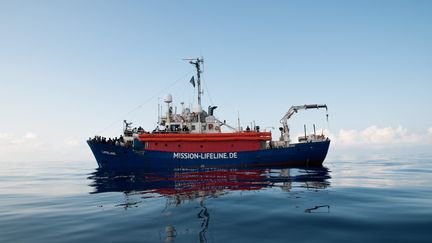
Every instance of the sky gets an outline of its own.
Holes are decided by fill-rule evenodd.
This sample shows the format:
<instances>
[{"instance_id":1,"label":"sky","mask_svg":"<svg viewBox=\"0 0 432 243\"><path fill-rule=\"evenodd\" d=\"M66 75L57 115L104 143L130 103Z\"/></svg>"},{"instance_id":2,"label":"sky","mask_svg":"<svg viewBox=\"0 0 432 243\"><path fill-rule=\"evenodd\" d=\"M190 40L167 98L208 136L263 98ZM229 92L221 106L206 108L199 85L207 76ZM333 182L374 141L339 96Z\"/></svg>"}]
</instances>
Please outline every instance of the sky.
<instances>
[{"instance_id":1,"label":"sky","mask_svg":"<svg viewBox=\"0 0 432 243\"><path fill-rule=\"evenodd\" d=\"M121 133L123 120L127 119L151 131L156 126L158 103L168 93L172 94L176 105L183 101L188 105L194 103L195 93L189 81L194 72L193 66L181 59L201 57L205 60L203 78L204 90L203 105L217 105L216 116L236 126L238 113L243 126L255 122L263 128L272 129L274 139L278 138L279 120L291 105L322 103L329 106L329 121L325 121L325 111L309 111L296 114L290 122L293 135L302 134L303 124L307 124L309 131L314 123L333 139L330 154L345 154L349 151L381 150L398 151L431 150L432 140L432 54L432 1L426 1L200 1L12 1L2 0L0 7L0 162L21 161L81 161L94 159L84 140L94 135L117 136Z\"/></svg>"}]
</instances>

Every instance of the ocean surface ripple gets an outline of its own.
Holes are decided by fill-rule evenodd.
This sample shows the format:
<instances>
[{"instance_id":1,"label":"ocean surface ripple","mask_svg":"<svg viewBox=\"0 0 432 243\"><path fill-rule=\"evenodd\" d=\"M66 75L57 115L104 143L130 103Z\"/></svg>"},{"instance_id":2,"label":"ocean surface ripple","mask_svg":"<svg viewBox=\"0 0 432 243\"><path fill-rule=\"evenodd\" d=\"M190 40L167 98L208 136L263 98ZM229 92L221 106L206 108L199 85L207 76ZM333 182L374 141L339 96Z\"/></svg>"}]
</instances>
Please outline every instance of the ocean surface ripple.
<instances>
[{"instance_id":1,"label":"ocean surface ripple","mask_svg":"<svg viewBox=\"0 0 432 243\"><path fill-rule=\"evenodd\" d=\"M4 163L0 172L0 242L226 242L430 242L432 223L432 157L425 155L418 156L390 157L357 161L342 161L330 160L325 162L325 167L317 168L233 168L175 169L167 171L130 171L114 172L95 169L95 161L84 162Z\"/></svg>"}]
</instances>

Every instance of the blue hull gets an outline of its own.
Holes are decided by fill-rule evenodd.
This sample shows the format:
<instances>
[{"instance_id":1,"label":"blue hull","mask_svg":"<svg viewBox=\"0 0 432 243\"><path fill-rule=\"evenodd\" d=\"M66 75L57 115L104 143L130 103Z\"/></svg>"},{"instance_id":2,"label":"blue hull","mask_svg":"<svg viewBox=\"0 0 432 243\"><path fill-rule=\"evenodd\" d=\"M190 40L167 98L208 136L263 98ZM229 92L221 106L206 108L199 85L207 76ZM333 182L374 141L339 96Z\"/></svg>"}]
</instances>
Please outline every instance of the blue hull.
<instances>
[{"instance_id":1,"label":"blue hull","mask_svg":"<svg viewBox=\"0 0 432 243\"><path fill-rule=\"evenodd\" d=\"M327 154L330 143L328 139L327 141L305 143L293 144L286 148L276 148L263 150L242 152L226 152L214 153L210 152L196 153L183 153L167 152L144 150L136 150L110 144L99 143L87 141L95 157L100 168L129 170L130 169L152 169L175 168L190 168L243 167L259 167L276 166L299 167L312 167L321 166Z\"/></svg>"}]
</instances>

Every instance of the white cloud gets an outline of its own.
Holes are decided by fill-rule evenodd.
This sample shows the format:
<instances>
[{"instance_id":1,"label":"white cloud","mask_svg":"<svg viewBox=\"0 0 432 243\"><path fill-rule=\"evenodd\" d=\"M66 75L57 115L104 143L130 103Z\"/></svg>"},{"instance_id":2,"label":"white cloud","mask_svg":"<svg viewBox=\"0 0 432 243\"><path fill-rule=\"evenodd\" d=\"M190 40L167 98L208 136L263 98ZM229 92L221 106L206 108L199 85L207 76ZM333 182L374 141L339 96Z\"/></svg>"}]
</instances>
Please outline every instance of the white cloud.
<instances>
[{"instance_id":1,"label":"white cloud","mask_svg":"<svg viewBox=\"0 0 432 243\"><path fill-rule=\"evenodd\" d=\"M21 161L72 160L90 160L93 158L90 150L87 146L85 140L76 136L63 138L39 136L33 132L28 132L19 134L9 133L0 133L0 162ZM347 148L387 148L398 147L398 145L427 145L432 144L432 127L430 127L422 133L414 133L401 126L395 127L379 127L374 125L363 129L341 129L333 134L323 128L325 134L332 140L332 147ZM321 133L321 129L317 129L317 133ZM293 140L298 138L292 136ZM299 136L304 134L298 134Z\"/></svg>"},{"instance_id":2,"label":"white cloud","mask_svg":"<svg viewBox=\"0 0 432 243\"><path fill-rule=\"evenodd\" d=\"M28 132L20 134L4 133L0 133L0 162L25 161L49 161L72 160L88 160L92 158L91 153L84 141L75 137L71 137L63 139L54 137L40 137L36 134L32 132Z\"/></svg>"},{"instance_id":3,"label":"white cloud","mask_svg":"<svg viewBox=\"0 0 432 243\"><path fill-rule=\"evenodd\" d=\"M9 133L0 133L0 138L1 140L9 138L14 135L11 134Z\"/></svg>"},{"instance_id":4,"label":"white cloud","mask_svg":"<svg viewBox=\"0 0 432 243\"><path fill-rule=\"evenodd\" d=\"M26 152L28 150L26 149L31 149L41 147L43 144L39 141L35 141L36 138L38 138L37 134L36 134L32 132L28 132L21 136L15 134L7 133L0 133L0 152L4 153L7 152L22 151Z\"/></svg>"},{"instance_id":5,"label":"white cloud","mask_svg":"<svg viewBox=\"0 0 432 243\"><path fill-rule=\"evenodd\" d=\"M33 139L37 138L37 135L35 133L29 132L27 133L22 137L25 139Z\"/></svg>"},{"instance_id":6,"label":"white cloud","mask_svg":"<svg viewBox=\"0 0 432 243\"><path fill-rule=\"evenodd\" d=\"M429 127L427 130L429 136L432 136L432 127Z\"/></svg>"},{"instance_id":7,"label":"white cloud","mask_svg":"<svg viewBox=\"0 0 432 243\"><path fill-rule=\"evenodd\" d=\"M16 140L15 135L10 133L0 133L0 146L1 144L0 150L3 147L8 145L12 143L12 141Z\"/></svg>"},{"instance_id":8,"label":"white cloud","mask_svg":"<svg viewBox=\"0 0 432 243\"><path fill-rule=\"evenodd\" d=\"M9 143L10 143L10 142L14 137L14 135L10 133L0 133L0 146L4 146Z\"/></svg>"},{"instance_id":9,"label":"white cloud","mask_svg":"<svg viewBox=\"0 0 432 243\"><path fill-rule=\"evenodd\" d=\"M369 145L390 146L398 144L414 144L423 143L427 141L424 134L411 133L405 128L401 126L395 127L383 127L381 128L374 125L368 127L363 130L348 129L341 129L338 134L334 139L336 144L339 146L362 146ZM432 128L431 131L427 131L432 133Z\"/></svg>"},{"instance_id":10,"label":"white cloud","mask_svg":"<svg viewBox=\"0 0 432 243\"><path fill-rule=\"evenodd\" d=\"M336 144L345 145L353 145L360 142L358 141L359 137L359 132L356 130L349 130L341 129L339 132L338 137L337 135L334 139Z\"/></svg>"},{"instance_id":11,"label":"white cloud","mask_svg":"<svg viewBox=\"0 0 432 243\"><path fill-rule=\"evenodd\" d=\"M34 156L46 147L44 142L39 140L37 134L32 132L28 132L20 135L9 133L0 133L0 159L6 161L14 161L18 158L27 156L26 159L30 160L36 157Z\"/></svg>"},{"instance_id":12,"label":"white cloud","mask_svg":"<svg viewBox=\"0 0 432 243\"><path fill-rule=\"evenodd\" d=\"M72 146L70 147L77 146L79 143L80 142L76 139L72 138L68 138L64 140L64 143L68 146Z\"/></svg>"}]
</instances>

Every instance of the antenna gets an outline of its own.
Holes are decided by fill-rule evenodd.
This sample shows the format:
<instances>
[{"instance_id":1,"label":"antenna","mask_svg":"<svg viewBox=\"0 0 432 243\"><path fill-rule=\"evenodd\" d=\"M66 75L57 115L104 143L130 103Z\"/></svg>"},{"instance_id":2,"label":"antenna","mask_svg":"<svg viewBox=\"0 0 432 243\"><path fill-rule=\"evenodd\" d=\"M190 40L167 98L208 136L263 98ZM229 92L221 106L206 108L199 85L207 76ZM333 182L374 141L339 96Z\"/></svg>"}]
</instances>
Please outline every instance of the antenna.
<instances>
[{"instance_id":1,"label":"antenna","mask_svg":"<svg viewBox=\"0 0 432 243\"><path fill-rule=\"evenodd\" d=\"M180 103L182 108L181 111L183 114L185 110L184 105L185 103L183 101Z\"/></svg>"},{"instance_id":2,"label":"antenna","mask_svg":"<svg viewBox=\"0 0 432 243\"><path fill-rule=\"evenodd\" d=\"M238 110L238 131L241 131L240 120L240 115Z\"/></svg>"},{"instance_id":3,"label":"antenna","mask_svg":"<svg viewBox=\"0 0 432 243\"><path fill-rule=\"evenodd\" d=\"M161 116L160 100L160 97L158 97L158 124L160 124Z\"/></svg>"}]
</instances>

